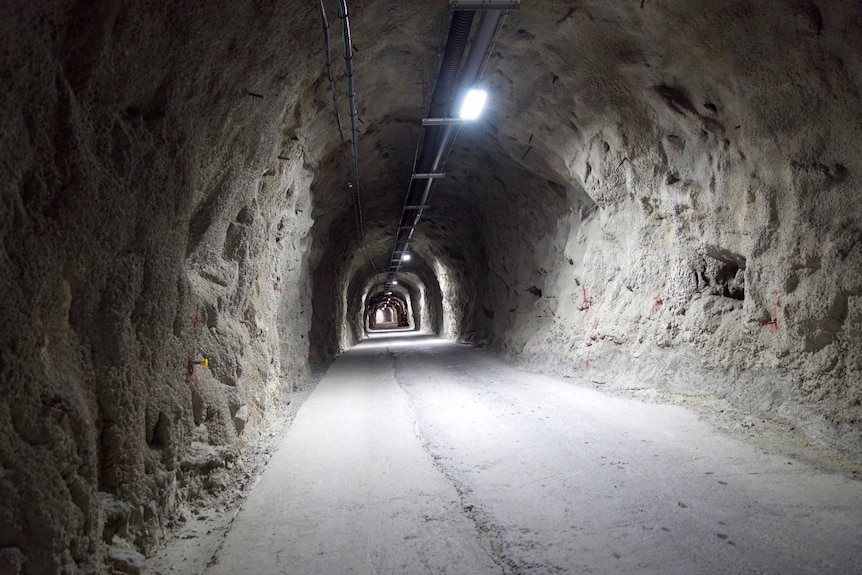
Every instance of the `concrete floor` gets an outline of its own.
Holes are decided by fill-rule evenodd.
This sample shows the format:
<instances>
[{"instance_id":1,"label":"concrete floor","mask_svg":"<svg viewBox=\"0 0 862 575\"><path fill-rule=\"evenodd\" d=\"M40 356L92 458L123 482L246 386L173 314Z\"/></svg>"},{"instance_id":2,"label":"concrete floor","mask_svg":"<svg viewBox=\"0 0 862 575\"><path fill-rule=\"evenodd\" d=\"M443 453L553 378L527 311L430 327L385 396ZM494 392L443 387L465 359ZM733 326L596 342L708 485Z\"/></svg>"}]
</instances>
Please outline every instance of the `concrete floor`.
<instances>
[{"instance_id":1,"label":"concrete floor","mask_svg":"<svg viewBox=\"0 0 862 575\"><path fill-rule=\"evenodd\" d=\"M207 574L482 573L679 573L862 573L862 484L841 474L831 474L716 432L686 408L616 398L558 380L519 371L480 351L430 338L371 339L340 357L304 404L259 483L242 508Z\"/></svg>"}]
</instances>

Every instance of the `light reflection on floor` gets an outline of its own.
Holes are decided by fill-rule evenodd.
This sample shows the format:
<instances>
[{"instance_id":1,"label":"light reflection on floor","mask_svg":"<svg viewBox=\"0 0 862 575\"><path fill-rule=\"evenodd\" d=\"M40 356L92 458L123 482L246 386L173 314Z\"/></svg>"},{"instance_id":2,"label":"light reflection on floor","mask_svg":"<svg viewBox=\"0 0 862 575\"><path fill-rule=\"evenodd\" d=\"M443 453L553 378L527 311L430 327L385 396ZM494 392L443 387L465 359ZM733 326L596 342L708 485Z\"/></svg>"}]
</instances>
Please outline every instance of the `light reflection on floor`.
<instances>
[{"instance_id":1,"label":"light reflection on floor","mask_svg":"<svg viewBox=\"0 0 862 575\"><path fill-rule=\"evenodd\" d=\"M386 348L436 345L442 345L451 344L452 342L438 337L437 335L425 332L421 332L410 329L394 329L366 333L366 339L358 343L353 349L372 350Z\"/></svg>"}]
</instances>

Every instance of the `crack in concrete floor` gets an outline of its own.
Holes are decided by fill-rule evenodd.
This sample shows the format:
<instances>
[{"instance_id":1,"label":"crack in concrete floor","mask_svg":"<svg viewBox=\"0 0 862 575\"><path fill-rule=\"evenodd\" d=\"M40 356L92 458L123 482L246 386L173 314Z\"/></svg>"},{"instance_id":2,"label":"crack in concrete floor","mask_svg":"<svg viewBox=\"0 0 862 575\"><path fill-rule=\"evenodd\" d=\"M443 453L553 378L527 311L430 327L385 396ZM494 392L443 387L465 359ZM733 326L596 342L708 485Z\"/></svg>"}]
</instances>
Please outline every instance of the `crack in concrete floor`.
<instances>
[{"instance_id":1,"label":"crack in concrete floor","mask_svg":"<svg viewBox=\"0 0 862 575\"><path fill-rule=\"evenodd\" d=\"M207 575L254 571L273 573L579 573L804 572L843 573L858 570L862 547L862 484L840 473L827 473L720 433L685 408L612 397L555 379L519 371L482 352L445 343L411 347L358 347L338 359L301 410L257 488L240 513Z\"/></svg>"},{"instance_id":2,"label":"crack in concrete floor","mask_svg":"<svg viewBox=\"0 0 862 575\"><path fill-rule=\"evenodd\" d=\"M400 389L405 395L415 435L435 467L438 471L453 487L458 493L461 511L473 524L480 540L487 549L489 556L500 568L504 575L520 575L520 569L515 561L504 554L499 528L492 523L487 515L471 501L470 488L464 484L448 469L442 464L440 456L433 450L430 440L422 434L416 412L412 404L411 398L404 388L403 376L399 375L397 367L397 356L391 349L388 353L392 363L391 367L393 376Z\"/></svg>"}]
</instances>

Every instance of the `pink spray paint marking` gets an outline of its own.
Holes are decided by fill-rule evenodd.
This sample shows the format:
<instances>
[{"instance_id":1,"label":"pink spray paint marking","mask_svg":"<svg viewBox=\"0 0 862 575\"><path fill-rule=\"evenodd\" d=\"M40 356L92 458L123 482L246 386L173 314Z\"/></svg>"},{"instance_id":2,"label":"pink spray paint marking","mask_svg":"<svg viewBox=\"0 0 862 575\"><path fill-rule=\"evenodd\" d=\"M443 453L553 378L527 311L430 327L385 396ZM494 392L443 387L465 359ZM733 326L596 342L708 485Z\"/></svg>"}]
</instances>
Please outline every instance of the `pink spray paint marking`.
<instances>
[{"instance_id":1,"label":"pink spray paint marking","mask_svg":"<svg viewBox=\"0 0 862 575\"><path fill-rule=\"evenodd\" d=\"M590 309L590 301L587 297L585 286L582 286L582 310L581 321L583 321Z\"/></svg>"},{"instance_id":2,"label":"pink spray paint marking","mask_svg":"<svg viewBox=\"0 0 862 575\"><path fill-rule=\"evenodd\" d=\"M777 317L778 313L778 290L773 290L773 302L772 319L770 322L770 329L773 334L778 331Z\"/></svg>"},{"instance_id":3,"label":"pink spray paint marking","mask_svg":"<svg viewBox=\"0 0 862 575\"><path fill-rule=\"evenodd\" d=\"M592 324L590 329L590 333L588 339L586 343L587 347L587 353L585 367L585 371L589 371L591 363L590 358L591 347L595 339L595 333L597 326L597 319L595 319ZM605 298L602 298L596 312L600 311L600 310L605 302Z\"/></svg>"},{"instance_id":4,"label":"pink spray paint marking","mask_svg":"<svg viewBox=\"0 0 862 575\"><path fill-rule=\"evenodd\" d=\"M769 320L761 320L761 324L770 326L770 332L773 334L777 333L778 329L777 317L778 315L778 290L773 290L773 299L771 319Z\"/></svg>"}]
</instances>

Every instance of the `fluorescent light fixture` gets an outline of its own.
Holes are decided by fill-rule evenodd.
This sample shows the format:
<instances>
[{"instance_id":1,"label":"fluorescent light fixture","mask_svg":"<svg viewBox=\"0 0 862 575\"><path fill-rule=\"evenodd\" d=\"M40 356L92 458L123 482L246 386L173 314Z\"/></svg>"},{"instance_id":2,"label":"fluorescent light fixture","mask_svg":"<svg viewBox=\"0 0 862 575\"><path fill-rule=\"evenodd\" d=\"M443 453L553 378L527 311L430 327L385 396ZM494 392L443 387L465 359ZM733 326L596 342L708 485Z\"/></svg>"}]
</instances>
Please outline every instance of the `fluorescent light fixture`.
<instances>
[{"instance_id":1,"label":"fluorescent light fixture","mask_svg":"<svg viewBox=\"0 0 862 575\"><path fill-rule=\"evenodd\" d=\"M401 256L401 260L404 261L410 261L411 257L411 255L407 253L406 253Z\"/></svg>"},{"instance_id":2,"label":"fluorescent light fixture","mask_svg":"<svg viewBox=\"0 0 862 575\"><path fill-rule=\"evenodd\" d=\"M478 118L482 111L487 99L487 91L476 89L470 89L465 98L460 111L460 118L466 120L474 120Z\"/></svg>"}]
</instances>

